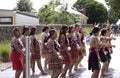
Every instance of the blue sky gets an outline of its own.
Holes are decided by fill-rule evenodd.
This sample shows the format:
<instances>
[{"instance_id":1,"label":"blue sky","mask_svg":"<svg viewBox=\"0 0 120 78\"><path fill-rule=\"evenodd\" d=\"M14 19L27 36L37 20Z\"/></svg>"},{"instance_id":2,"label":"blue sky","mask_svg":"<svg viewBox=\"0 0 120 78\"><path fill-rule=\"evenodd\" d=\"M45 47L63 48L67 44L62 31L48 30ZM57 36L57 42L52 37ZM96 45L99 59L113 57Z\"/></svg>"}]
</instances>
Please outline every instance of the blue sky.
<instances>
[{"instance_id":1,"label":"blue sky","mask_svg":"<svg viewBox=\"0 0 120 78\"><path fill-rule=\"evenodd\" d=\"M16 8L16 4L18 0L0 0L0 9L10 9L10 10L14 8L15 6ZM48 3L49 3L50 0L31 0L33 3L33 8L36 9L37 12L39 8L44 5ZM78 0L63 0L68 3L69 7L70 7ZM106 0L95 0L102 3L106 6L105 1Z\"/></svg>"}]
</instances>

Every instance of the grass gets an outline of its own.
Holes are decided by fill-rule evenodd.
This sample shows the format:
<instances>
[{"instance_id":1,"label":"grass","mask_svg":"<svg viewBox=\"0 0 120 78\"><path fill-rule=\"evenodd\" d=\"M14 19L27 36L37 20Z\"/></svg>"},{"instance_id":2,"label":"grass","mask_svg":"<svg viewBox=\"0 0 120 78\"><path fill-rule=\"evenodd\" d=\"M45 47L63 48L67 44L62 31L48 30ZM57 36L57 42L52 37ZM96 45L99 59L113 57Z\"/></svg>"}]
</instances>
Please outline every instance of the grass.
<instances>
[{"instance_id":1,"label":"grass","mask_svg":"<svg viewBox=\"0 0 120 78\"><path fill-rule=\"evenodd\" d=\"M90 27L84 27L83 30L84 31L86 36L89 35L89 34L93 28L89 26Z\"/></svg>"},{"instance_id":2,"label":"grass","mask_svg":"<svg viewBox=\"0 0 120 78\"><path fill-rule=\"evenodd\" d=\"M9 61L9 55L11 50L10 43L2 42L0 44L0 58L1 58L3 62Z\"/></svg>"}]
</instances>

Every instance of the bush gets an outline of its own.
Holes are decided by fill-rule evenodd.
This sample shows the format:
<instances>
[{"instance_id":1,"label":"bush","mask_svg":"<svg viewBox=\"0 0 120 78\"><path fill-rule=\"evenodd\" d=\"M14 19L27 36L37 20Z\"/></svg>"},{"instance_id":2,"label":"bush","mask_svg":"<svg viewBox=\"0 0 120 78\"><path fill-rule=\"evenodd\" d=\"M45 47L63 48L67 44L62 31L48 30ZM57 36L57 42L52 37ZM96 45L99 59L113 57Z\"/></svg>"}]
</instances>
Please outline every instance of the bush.
<instances>
[{"instance_id":1,"label":"bush","mask_svg":"<svg viewBox=\"0 0 120 78\"><path fill-rule=\"evenodd\" d=\"M3 62L7 62L10 61L9 56L11 50L10 43L6 43L2 42L1 44L0 42L0 56Z\"/></svg>"},{"instance_id":2,"label":"bush","mask_svg":"<svg viewBox=\"0 0 120 78\"><path fill-rule=\"evenodd\" d=\"M83 27L83 31L84 31L86 36L89 35L90 32L92 31L93 27L89 26L87 27Z\"/></svg>"}]
</instances>

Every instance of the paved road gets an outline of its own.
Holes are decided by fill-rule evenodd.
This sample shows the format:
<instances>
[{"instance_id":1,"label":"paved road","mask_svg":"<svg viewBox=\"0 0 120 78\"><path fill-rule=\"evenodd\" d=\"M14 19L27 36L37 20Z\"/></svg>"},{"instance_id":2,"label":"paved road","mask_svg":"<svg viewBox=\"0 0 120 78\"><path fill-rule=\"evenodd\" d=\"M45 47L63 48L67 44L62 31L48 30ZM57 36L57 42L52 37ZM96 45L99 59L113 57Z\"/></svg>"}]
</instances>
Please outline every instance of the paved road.
<instances>
[{"instance_id":1,"label":"paved road","mask_svg":"<svg viewBox=\"0 0 120 78\"><path fill-rule=\"evenodd\" d=\"M119 53L120 49L120 37L117 37L116 41L111 42L116 45L116 48L113 49L114 51L113 55L112 53L112 58L109 70L111 74L107 77L104 78L120 78L120 60L119 62L120 58L120 51ZM91 70L90 72L87 68L87 55L82 62L82 63L84 67L81 68L80 71L78 71L76 72L74 77L68 77L67 75L67 78L90 78L91 74ZM11 69L13 68L10 68L1 72L0 70L0 78L14 78L14 73L16 72ZM41 75L39 70L38 70L36 66L36 73L35 77L30 76L32 77L30 78L50 78L50 75L44 76ZM88 44L87 47L88 48L89 48ZM87 52L88 54L88 51Z\"/></svg>"}]
</instances>

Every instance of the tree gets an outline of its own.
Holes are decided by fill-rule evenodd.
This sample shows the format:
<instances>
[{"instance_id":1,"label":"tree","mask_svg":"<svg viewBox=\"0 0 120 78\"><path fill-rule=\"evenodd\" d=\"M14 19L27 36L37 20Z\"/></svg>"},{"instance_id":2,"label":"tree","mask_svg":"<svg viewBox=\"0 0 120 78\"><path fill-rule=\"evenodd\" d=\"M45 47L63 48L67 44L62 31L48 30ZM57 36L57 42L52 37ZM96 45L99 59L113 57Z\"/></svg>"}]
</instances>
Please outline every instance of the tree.
<instances>
[{"instance_id":1,"label":"tree","mask_svg":"<svg viewBox=\"0 0 120 78\"><path fill-rule=\"evenodd\" d=\"M113 18L116 22L119 18L120 20L120 0L105 0L107 4L110 8L109 14L111 14L108 16L112 17L112 20Z\"/></svg>"},{"instance_id":2,"label":"tree","mask_svg":"<svg viewBox=\"0 0 120 78\"><path fill-rule=\"evenodd\" d=\"M102 4L94 0L77 0L77 1L73 6L80 12L86 11L86 16L88 16L89 20L88 18L88 23L92 23L93 25L94 22L101 23L106 22L108 17L108 13L106 7Z\"/></svg>"},{"instance_id":3,"label":"tree","mask_svg":"<svg viewBox=\"0 0 120 78\"><path fill-rule=\"evenodd\" d=\"M61 4L63 3L60 3L60 0L56 0L55 2L55 0L51 0L50 3L49 3L45 6L43 6L43 7L39 9L38 14L38 15L40 18L40 23L51 24L62 24L60 23L65 24L72 24L80 21L80 19L75 17L79 17L80 16L73 14L72 14L68 12L67 13L68 5L67 4L63 6ZM60 7L60 11L56 11L55 9L57 9L55 8L59 6Z\"/></svg>"},{"instance_id":4,"label":"tree","mask_svg":"<svg viewBox=\"0 0 120 78\"><path fill-rule=\"evenodd\" d=\"M32 6L32 2L31 4L30 0L19 0L17 4L17 10L25 12L32 12L34 10Z\"/></svg>"}]
</instances>

